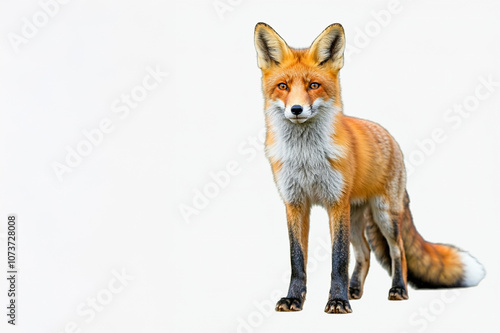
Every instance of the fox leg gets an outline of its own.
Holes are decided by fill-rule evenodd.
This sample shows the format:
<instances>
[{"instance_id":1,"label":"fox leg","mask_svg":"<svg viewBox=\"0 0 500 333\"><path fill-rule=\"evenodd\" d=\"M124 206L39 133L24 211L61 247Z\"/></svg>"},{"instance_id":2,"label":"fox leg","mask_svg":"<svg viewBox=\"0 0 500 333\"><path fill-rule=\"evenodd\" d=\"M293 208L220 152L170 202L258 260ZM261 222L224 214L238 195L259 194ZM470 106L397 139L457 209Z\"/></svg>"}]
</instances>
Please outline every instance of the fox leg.
<instances>
[{"instance_id":1,"label":"fox leg","mask_svg":"<svg viewBox=\"0 0 500 333\"><path fill-rule=\"evenodd\" d=\"M291 278L287 296L279 300L276 305L276 311L301 311L304 302L306 293L306 274L307 254L309 227L309 223L310 203L299 205L286 204L286 209L290 246L291 268Z\"/></svg>"},{"instance_id":2,"label":"fox leg","mask_svg":"<svg viewBox=\"0 0 500 333\"><path fill-rule=\"evenodd\" d=\"M362 297L364 282L368 272L370 264L370 249L364 234L366 214L370 212L367 211L367 205L362 205L360 206L351 206L350 223L350 240L353 247L356 260L355 267L350 280L349 289L349 299L358 299Z\"/></svg>"},{"instance_id":3,"label":"fox leg","mask_svg":"<svg viewBox=\"0 0 500 333\"><path fill-rule=\"evenodd\" d=\"M374 220L388 244L391 260L392 286L389 292L389 300L401 300L408 299L407 284L407 267L406 260L401 233L401 225L402 213L395 212L391 212L389 203L387 199L383 197L377 197L372 200L371 203L372 212Z\"/></svg>"},{"instance_id":4,"label":"fox leg","mask_svg":"<svg viewBox=\"0 0 500 333\"><path fill-rule=\"evenodd\" d=\"M332 260L331 287L329 295L329 299L325 308L325 312L330 313L350 313L352 310L348 298L348 285L349 281L348 270L349 257L350 213L350 207L349 203L343 203L339 202L327 208L329 219L329 223L332 242Z\"/></svg>"}]
</instances>

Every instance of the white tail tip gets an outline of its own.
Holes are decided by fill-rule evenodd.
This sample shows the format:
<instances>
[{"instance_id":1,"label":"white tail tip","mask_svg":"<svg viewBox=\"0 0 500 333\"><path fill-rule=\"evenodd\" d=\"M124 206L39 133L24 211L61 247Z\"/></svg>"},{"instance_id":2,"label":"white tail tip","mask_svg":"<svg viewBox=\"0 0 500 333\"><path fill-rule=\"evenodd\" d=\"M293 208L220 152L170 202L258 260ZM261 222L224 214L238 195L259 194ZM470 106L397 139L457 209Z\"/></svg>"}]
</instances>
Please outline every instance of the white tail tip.
<instances>
[{"instance_id":1,"label":"white tail tip","mask_svg":"<svg viewBox=\"0 0 500 333\"><path fill-rule=\"evenodd\" d=\"M479 261L467 252L462 252L461 250L460 254L460 258L463 265L464 271L464 275L462 281L463 287L468 287L475 286L485 277L486 273L485 269Z\"/></svg>"}]
</instances>

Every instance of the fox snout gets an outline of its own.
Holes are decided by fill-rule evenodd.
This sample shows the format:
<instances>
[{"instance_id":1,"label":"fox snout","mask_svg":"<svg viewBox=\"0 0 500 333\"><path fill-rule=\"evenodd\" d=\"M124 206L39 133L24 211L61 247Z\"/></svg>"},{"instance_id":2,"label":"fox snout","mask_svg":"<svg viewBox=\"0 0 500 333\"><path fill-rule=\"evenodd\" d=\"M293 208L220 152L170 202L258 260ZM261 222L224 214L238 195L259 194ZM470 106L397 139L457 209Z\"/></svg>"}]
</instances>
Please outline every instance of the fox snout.
<instances>
[{"instance_id":1,"label":"fox snout","mask_svg":"<svg viewBox=\"0 0 500 333\"><path fill-rule=\"evenodd\" d=\"M285 108L284 113L285 117L293 123L303 123L310 119L313 115L312 107L310 105L304 104L305 105L297 104L292 104L291 106L287 105Z\"/></svg>"},{"instance_id":2,"label":"fox snout","mask_svg":"<svg viewBox=\"0 0 500 333\"><path fill-rule=\"evenodd\" d=\"M293 105L291 108L291 113L296 116L301 114L303 110L303 107L300 105Z\"/></svg>"}]
</instances>

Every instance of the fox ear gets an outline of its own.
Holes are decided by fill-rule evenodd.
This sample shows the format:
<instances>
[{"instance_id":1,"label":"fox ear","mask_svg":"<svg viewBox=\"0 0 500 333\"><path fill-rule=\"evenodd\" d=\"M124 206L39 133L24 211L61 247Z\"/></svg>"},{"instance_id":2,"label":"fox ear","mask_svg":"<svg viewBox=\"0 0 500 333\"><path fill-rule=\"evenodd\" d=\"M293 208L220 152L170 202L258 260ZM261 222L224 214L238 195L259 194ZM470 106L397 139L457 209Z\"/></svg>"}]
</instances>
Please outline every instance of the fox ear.
<instances>
[{"instance_id":1,"label":"fox ear","mask_svg":"<svg viewBox=\"0 0 500 333\"><path fill-rule=\"evenodd\" d=\"M336 23L329 26L315 39L310 48L309 52L313 58L319 65L328 64L332 66L333 68L338 70L342 68L343 64L343 56L345 45L345 40L344 29L340 24Z\"/></svg>"},{"instance_id":2,"label":"fox ear","mask_svg":"<svg viewBox=\"0 0 500 333\"><path fill-rule=\"evenodd\" d=\"M270 68L271 66L280 64L283 60L291 51L285 41L268 25L264 23L259 23L256 25L254 34L255 40L255 45L258 57L258 65L262 70Z\"/></svg>"}]
</instances>

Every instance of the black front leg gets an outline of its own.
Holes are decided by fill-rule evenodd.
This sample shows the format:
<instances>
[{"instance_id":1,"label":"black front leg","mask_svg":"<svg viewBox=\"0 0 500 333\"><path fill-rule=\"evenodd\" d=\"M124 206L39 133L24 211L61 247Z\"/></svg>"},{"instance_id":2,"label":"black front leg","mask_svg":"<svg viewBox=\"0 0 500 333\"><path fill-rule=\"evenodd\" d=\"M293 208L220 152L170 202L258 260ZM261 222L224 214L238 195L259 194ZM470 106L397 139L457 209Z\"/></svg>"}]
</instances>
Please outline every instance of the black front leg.
<instances>
[{"instance_id":1,"label":"black front leg","mask_svg":"<svg viewBox=\"0 0 500 333\"><path fill-rule=\"evenodd\" d=\"M286 297L282 298L277 302L276 311L301 311L306 295L306 274L307 252L307 247L309 227L309 207L287 205L287 217L290 246L291 270L291 278L288 293Z\"/></svg>"},{"instance_id":2,"label":"black front leg","mask_svg":"<svg viewBox=\"0 0 500 333\"><path fill-rule=\"evenodd\" d=\"M332 262L331 285L328 302L325 308L325 312L330 313L352 313L348 298L348 289L349 279L348 275L349 253L349 205L341 207L337 205L329 209L330 229L332 236Z\"/></svg>"}]
</instances>

